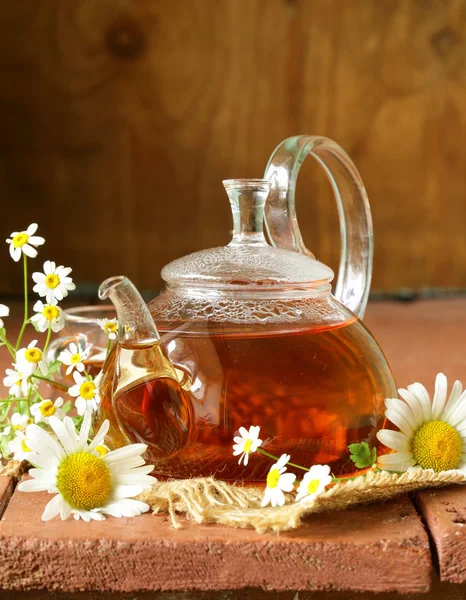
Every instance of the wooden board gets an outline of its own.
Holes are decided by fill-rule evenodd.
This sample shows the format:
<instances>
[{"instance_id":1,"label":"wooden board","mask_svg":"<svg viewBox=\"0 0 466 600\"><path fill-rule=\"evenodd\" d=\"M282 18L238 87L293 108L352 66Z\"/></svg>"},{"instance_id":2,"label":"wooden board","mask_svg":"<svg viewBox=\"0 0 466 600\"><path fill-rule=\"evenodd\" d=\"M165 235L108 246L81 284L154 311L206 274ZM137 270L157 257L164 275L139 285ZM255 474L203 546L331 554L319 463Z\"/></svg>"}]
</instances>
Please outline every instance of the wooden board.
<instances>
[{"instance_id":1,"label":"wooden board","mask_svg":"<svg viewBox=\"0 0 466 600\"><path fill-rule=\"evenodd\" d=\"M466 287L466 245L463 238L466 219L465 137L466 107L466 1L460 0L367 1L315 0L92 0L20 0L0 3L1 133L0 160L1 236L37 220L48 242L40 257L73 266L76 281L96 284L106 276L124 272L142 288L155 290L160 284L159 270L167 261L197 249L229 242L230 210L220 182L225 177L260 177L271 152L282 139L299 132L333 137L350 153L362 173L372 204L376 234L374 288L384 290L424 286ZM326 181L315 165L304 166L298 187L298 212L308 246L324 261L337 268L339 251L337 213ZM0 293L21 292L21 274L4 254L0 261Z\"/></svg>"},{"instance_id":2,"label":"wooden board","mask_svg":"<svg viewBox=\"0 0 466 600\"><path fill-rule=\"evenodd\" d=\"M114 591L119 592L197 590L214 591L259 588L268 591L327 590L418 593L427 592L430 586L431 559L427 536L411 502L404 498L376 507L351 509L324 517L316 514L307 520L306 525L295 531L280 535L259 535L253 530L197 525L185 521L182 530L174 530L166 516L146 514L136 519L114 519L90 523L54 520L44 524L39 519L49 497L46 493L32 494L16 491L0 523L0 587L16 590L42 588L65 591Z\"/></svg>"},{"instance_id":3,"label":"wooden board","mask_svg":"<svg viewBox=\"0 0 466 600\"><path fill-rule=\"evenodd\" d=\"M462 486L454 486L441 490L420 492L418 496L420 509L428 527L438 557L440 581L458 584L466 582L466 488Z\"/></svg>"}]
</instances>

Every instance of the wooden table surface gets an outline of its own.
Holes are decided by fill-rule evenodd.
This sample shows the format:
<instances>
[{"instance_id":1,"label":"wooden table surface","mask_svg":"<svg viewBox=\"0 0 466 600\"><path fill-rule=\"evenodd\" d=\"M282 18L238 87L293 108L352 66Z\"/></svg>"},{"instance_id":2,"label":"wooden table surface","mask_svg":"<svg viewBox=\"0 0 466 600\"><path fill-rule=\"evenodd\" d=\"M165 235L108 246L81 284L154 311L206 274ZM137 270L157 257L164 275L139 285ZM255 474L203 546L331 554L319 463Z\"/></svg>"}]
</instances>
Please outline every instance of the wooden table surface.
<instances>
[{"instance_id":1,"label":"wooden table surface","mask_svg":"<svg viewBox=\"0 0 466 600\"><path fill-rule=\"evenodd\" d=\"M87 524L75 521L42 523L40 517L48 494L25 494L14 490L14 482L6 477L0 479L0 591L0 598L11 600L48 598L48 591L56 592L55 598L112 599L158 597L171 599L208 598L346 599L395 598L402 594L407 598L455 599L466 598L466 488L459 486L421 493L412 498L404 497L376 506L355 508L339 513L311 516L299 530L279 535L259 535L251 530L184 523L181 530L173 530L166 516L144 515L136 519L115 519ZM436 373L440 371L466 382L466 299L406 303L374 302L369 306L366 322L384 349L400 387L419 380L431 391ZM0 364L2 371L6 365L3 355Z\"/></svg>"}]
</instances>

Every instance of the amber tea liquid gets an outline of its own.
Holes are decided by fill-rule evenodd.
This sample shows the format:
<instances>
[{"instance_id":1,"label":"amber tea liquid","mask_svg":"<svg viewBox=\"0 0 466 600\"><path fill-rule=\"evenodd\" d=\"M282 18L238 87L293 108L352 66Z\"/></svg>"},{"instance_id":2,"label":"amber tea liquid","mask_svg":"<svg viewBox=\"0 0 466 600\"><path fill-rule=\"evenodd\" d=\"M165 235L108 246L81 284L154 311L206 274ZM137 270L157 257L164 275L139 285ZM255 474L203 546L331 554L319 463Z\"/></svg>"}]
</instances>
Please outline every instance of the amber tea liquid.
<instances>
[{"instance_id":1,"label":"amber tea liquid","mask_svg":"<svg viewBox=\"0 0 466 600\"><path fill-rule=\"evenodd\" d=\"M384 357L376 343L359 320L355 318L340 325L269 334L244 331L241 335L215 332L211 334L177 334L170 354L171 360L180 365L191 365L191 389L188 394L172 381L148 381L137 385L114 398L114 406L122 427L128 436L127 441L145 441L150 445L148 458L156 465L155 474L169 477L214 476L226 480L264 481L272 462L258 453L251 456L248 467L238 466L238 458L232 455L233 438L241 426L260 425L264 449L275 455L290 454L293 462L309 467L314 464L329 464L336 475L354 473L354 465L349 459L348 444L366 439L371 446L376 445L375 433L383 424L383 400L396 394Z\"/></svg>"}]
</instances>

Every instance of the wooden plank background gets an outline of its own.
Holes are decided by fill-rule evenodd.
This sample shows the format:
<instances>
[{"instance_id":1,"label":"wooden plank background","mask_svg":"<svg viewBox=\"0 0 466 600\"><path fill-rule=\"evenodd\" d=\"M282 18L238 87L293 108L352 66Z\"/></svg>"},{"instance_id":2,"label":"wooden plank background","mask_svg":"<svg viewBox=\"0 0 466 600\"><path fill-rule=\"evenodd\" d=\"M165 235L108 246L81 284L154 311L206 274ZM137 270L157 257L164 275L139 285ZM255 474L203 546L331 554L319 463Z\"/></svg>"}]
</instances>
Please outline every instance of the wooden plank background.
<instances>
[{"instance_id":1,"label":"wooden plank background","mask_svg":"<svg viewBox=\"0 0 466 600\"><path fill-rule=\"evenodd\" d=\"M229 206L220 181L227 177L260 177L271 152L282 139L297 133L321 134L335 139L351 154L364 179L373 209L376 238L374 289L388 291L406 287L466 288L466 0L118 0L17 0L0 3L0 192L2 237L36 220L48 242L40 257L73 266L76 280L95 284L108 275L126 273L142 288L155 289L160 285L159 270L167 261L191 251L229 242ZM337 268L339 251L337 216L327 182L316 164L305 165L298 187L298 212L307 243L320 259ZM0 261L0 294L21 292L21 272L2 254Z\"/></svg>"}]
</instances>

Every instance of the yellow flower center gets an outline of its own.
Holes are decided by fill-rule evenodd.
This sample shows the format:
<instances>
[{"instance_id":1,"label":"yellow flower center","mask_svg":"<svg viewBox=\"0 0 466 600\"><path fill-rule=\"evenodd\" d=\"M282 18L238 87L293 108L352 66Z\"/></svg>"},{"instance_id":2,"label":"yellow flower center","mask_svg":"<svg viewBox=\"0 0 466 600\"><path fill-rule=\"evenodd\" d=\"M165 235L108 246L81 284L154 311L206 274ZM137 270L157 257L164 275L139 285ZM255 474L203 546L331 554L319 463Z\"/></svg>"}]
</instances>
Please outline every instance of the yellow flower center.
<instances>
[{"instance_id":1,"label":"yellow flower center","mask_svg":"<svg viewBox=\"0 0 466 600\"><path fill-rule=\"evenodd\" d=\"M90 510L104 506L111 494L112 490L111 473L103 460L88 452L77 452L67 456L61 463L58 469L56 484L59 491L66 502L73 508L79 510Z\"/></svg>"},{"instance_id":2,"label":"yellow flower center","mask_svg":"<svg viewBox=\"0 0 466 600\"><path fill-rule=\"evenodd\" d=\"M249 437L245 442L243 450L246 453L250 453L251 451L252 441Z\"/></svg>"},{"instance_id":3,"label":"yellow flower center","mask_svg":"<svg viewBox=\"0 0 466 600\"><path fill-rule=\"evenodd\" d=\"M23 232L18 234L12 239L12 243L15 248L19 248L23 246L27 243L29 239L29 235L27 233Z\"/></svg>"},{"instance_id":4,"label":"yellow flower center","mask_svg":"<svg viewBox=\"0 0 466 600\"><path fill-rule=\"evenodd\" d=\"M274 468L268 473L266 483L267 483L267 487L272 488L273 488L277 487L280 476L280 473L278 469Z\"/></svg>"},{"instance_id":5,"label":"yellow flower center","mask_svg":"<svg viewBox=\"0 0 466 600\"><path fill-rule=\"evenodd\" d=\"M319 487L320 482L318 479L314 479L310 481L307 488L308 494L310 494L311 495L316 493Z\"/></svg>"},{"instance_id":6,"label":"yellow flower center","mask_svg":"<svg viewBox=\"0 0 466 600\"><path fill-rule=\"evenodd\" d=\"M39 409L41 413L44 417L48 417L54 415L56 411L56 408L51 400L46 400L40 404Z\"/></svg>"},{"instance_id":7,"label":"yellow flower center","mask_svg":"<svg viewBox=\"0 0 466 600\"><path fill-rule=\"evenodd\" d=\"M412 452L417 463L424 469L432 469L436 472L453 469L457 468L461 458L462 450L462 441L460 436L454 427L449 424L442 421L430 421L423 424L415 433L412 440Z\"/></svg>"},{"instance_id":8,"label":"yellow flower center","mask_svg":"<svg viewBox=\"0 0 466 600\"><path fill-rule=\"evenodd\" d=\"M44 307L42 315L48 320L51 321L58 318L60 314L60 310L56 306L50 305L48 305Z\"/></svg>"},{"instance_id":9,"label":"yellow flower center","mask_svg":"<svg viewBox=\"0 0 466 600\"><path fill-rule=\"evenodd\" d=\"M53 289L54 289L60 284L60 280L58 276L55 274L50 274L46 276L45 280L45 284L48 288Z\"/></svg>"},{"instance_id":10,"label":"yellow flower center","mask_svg":"<svg viewBox=\"0 0 466 600\"><path fill-rule=\"evenodd\" d=\"M32 347L34 348L28 348L25 353L25 358L28 362L35 363L37 364L42 358L42 352L40 349L36 348Z\"/></svg>"},{"instance_id":11,"label":"yellow flower center","mask_svg":"<svg viewBox=\"0 0 466 600\"><path fill-rule=\"evenodd\" d=\"M13 428L15 430L25 430L27 426L28 425L32 423L33 423L33 419L30 418L29 417L23 425L14 425Z\"/></svg>"},{"instance_id":12,"label":"yellow flower center","mask_svg":"<svg viewBox=\"0 0 466 600\"><path fill-rule=\"evenodd\" d=\"M96 385L92 382L88 381L84 381L80 386L80 396L86 400L91 400L94 398L96 389Z\"/></svg>"},{"instance_id":13,"label":"yellow flower center","mask_svg":"<svg viewBox=\"0 0 466 600\"><path fill-rule=\"evenodd\" d=\"M78 353L76 353L71 356L70 361L71 364L78 364L80 361L81 363L81 355Z\"/></svg>"},{"instance_id":14,"label":"yellow flower center","mask_svg":"<svg viewBox=\"0 0 466 600\"><path fill-rule=\"evenodd\" d=\"M22 440L21 443L21 448L23 452L31 452L31 450L27 445L25 440Z\"/></svg>"},{"instance_id":15,"label":"yellow flower center","mask_svg":"<svg viewBox=\"0 0 466 600\"><path fill-rule=\"evenodd\" d=\"M115 322L109 322L104 325L104 328L107 334L117 332L118 326L119 325Z\"/></svg>"},{"instance_id":16,"label":"yellow flower center","mask_svg":"<svg viewBox=\"0 0 466 600\"><path fill-rule=\"evenodd\" d=\"M102 445L98 445L95 449L95 450L99 455L101 458L107 454L108 453L108 449L104 446Z\"/></svg>"}]
</instances>

